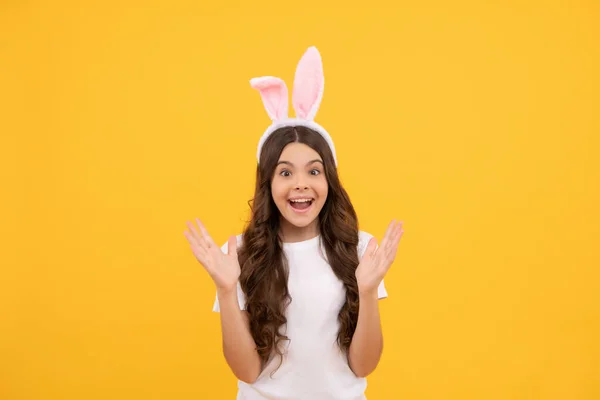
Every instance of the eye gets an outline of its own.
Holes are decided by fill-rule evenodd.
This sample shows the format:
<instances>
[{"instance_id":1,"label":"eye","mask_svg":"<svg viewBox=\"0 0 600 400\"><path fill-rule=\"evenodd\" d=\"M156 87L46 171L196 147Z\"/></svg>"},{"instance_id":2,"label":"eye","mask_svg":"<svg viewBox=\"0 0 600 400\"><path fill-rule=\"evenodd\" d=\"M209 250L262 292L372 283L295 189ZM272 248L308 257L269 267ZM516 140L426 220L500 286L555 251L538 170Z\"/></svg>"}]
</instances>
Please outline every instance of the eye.
<instances>
[{"instance_id":1,"label":"eye","mask_svg":"<svg viewBox=\"0 0 600 400\"><path fill-rule=\"evenodd\" d=\"M285 175L286 173L289 174L290 172L284 169L285 170L282 170L279 174L279 175L284 176L288 176L290 175Z\"/></svg>"},{"instance_id":2,"label":"eye","mask_svg":"<svg viewBox=\"0 0 600 400\"><path fill-rule=\"evenodd\" d=\"M315 176L320 174L321 173L320 170L316 169L314 169L310 172L312 173L315 172L317 173L312 175L316 175Z\"/></svg>"}]
</instances>

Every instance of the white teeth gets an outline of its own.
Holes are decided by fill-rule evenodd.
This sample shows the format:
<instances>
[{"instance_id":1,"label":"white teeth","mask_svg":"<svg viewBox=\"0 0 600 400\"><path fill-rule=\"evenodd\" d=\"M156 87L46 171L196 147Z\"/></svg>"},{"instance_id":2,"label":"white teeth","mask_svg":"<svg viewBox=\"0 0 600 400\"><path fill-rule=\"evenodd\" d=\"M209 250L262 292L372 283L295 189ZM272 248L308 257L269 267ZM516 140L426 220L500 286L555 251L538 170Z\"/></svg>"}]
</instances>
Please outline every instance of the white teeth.
<instances>
[{"instance_id":1,"label":"white teeth","mask_svg":"<svg viewBox=\"0 0 600 400\"><path fill-rule=\"evenodd\" d=\"M309 202L313 200L311 199L299 199L295 200L290 200L290 201L295 203L300 202Z\"/></svg>"}]
</instances>

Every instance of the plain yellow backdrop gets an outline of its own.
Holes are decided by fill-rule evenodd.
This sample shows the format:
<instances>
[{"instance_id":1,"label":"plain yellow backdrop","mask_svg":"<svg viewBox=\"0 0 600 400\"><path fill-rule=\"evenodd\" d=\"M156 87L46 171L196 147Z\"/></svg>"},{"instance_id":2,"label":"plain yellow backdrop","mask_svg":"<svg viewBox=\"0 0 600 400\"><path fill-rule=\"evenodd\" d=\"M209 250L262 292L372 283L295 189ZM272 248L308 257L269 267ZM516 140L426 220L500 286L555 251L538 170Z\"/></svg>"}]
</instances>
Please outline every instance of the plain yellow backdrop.
<instances>
[{"instance_id":1,"label":"plain yellow backdrop","mask_svg":"<svg viewBox=\"0 0 600 400\"><path fill-rule=\"evenodd\" d=\"M186 220L201 217L218 243L242 230L254 184L256 143L269 122L259 96L247 83L254 76L276 75L291 83L297 61L308 46L318 46L324 61L325 94L317 120L332 133L339 155L339 172L358 213L361 228L380 238L392 217L406 222L397 260L385 280L390 296L381 303L386 348L381 363L369 380L368 399L600 399L600 116L600 4L595 1L436 1L302 2L264 1L40 2L0 2L0 176L2 180L0 232L0 396L1 400L144 399L234 399L237 384L221 356L219 315L211 312L215 288L193 256L183 235Z\"/></svg>"}]
</instances>

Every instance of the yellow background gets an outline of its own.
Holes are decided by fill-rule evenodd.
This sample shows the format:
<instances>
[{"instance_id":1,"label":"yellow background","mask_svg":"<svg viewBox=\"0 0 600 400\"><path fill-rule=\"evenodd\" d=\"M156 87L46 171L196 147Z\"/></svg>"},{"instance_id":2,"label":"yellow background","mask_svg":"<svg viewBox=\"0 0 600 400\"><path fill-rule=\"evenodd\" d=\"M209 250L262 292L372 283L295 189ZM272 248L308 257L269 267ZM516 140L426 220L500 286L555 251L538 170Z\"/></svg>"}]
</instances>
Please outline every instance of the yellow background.
<instances>
[{"instance_id":1,"label":"yellow background","mask_svg":"<svg viewBox=\"0 0 600 400\"><path fill-rule=\"evenodd\" d=\"M369 380L368 399L600 399L600 161L600 5L597 1L545 2L497 1L335 2L331 1L127 2L2 1L0 7L0 173L1 180L0 399L234 399L237 384L221 356L219 318L212 310L214 286L192 255L183 234L186 220L201 217L218 243L241 231L253 190L256 143L269 121L257 93L249 87L248 79L262 75L280 76L291 85L297 61L308 46L317 45L323 56L326 85L318 121L332 133L339 153L341 178L359 214L361 228L380 237L392 217L405 220L405 232L397 260L386 279L390 297L381 304L385 341L383 360Z\"/></svg>"}]
</instances>

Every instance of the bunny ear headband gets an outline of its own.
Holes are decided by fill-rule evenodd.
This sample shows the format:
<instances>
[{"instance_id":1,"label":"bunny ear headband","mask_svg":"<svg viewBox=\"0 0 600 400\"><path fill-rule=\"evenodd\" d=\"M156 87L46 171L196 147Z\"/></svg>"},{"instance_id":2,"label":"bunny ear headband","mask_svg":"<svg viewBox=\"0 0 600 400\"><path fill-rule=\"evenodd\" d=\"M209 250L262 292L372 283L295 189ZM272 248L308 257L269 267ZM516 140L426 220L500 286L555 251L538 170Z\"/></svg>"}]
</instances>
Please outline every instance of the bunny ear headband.
<instances>
[{"instance_id":1,"label":"bunny ear headband","mask_svg":"<svg viewBox=\"0 0 600 400\"><path fill-rule=\"evenodd\" d=\"M288 118L288 90L284 81L276 77L267 76L250 79L250 86L259 91L266 110L272 122L260 139L257 152L257 158L260 163L260 154L265 141L274 130L287 126L303 126L314 130L323 136L331 149L336 167L337 161L335 149L332 139L325 129L318 124L314 120L322 99L324 87L324 80L321 56L316 47L309 47L302 57L297 66L294 81L292 100L293 107L297 118Z\"/></svg>"}]
</instances>

